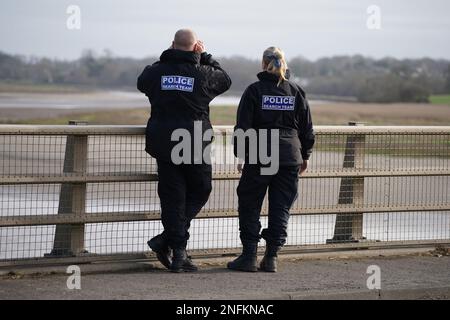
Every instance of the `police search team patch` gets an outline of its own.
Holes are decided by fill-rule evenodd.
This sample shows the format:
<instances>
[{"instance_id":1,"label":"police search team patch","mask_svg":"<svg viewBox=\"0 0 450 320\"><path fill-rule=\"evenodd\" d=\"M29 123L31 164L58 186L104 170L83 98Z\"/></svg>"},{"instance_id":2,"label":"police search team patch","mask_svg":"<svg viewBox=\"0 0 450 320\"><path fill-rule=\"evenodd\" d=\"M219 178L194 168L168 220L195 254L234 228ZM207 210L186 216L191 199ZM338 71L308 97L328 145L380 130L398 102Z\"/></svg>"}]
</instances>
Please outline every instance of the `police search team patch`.
<instances>
[{"instance_id":1,"label":"police search team patch","mask_svg":"<svg viewBox=\"0 0 450 320\"><path fill-rule=\"evenodd\" d=\"M190 77L176 76L161 76L161 90L175 90L189 92L193 92L194 84L194 78Z\"/></svg>"},{"instance_id":2,"label":"police search team patch","mask_svg":"<svg viewBox=\"0 0 450 320\"><path fill-rule=\"evenodd\" d=\"M293 96L273 96L263 95L262 100L262 109L265 110L291 111L295 109L295 97Z\"/></svg>"}]
</instances>

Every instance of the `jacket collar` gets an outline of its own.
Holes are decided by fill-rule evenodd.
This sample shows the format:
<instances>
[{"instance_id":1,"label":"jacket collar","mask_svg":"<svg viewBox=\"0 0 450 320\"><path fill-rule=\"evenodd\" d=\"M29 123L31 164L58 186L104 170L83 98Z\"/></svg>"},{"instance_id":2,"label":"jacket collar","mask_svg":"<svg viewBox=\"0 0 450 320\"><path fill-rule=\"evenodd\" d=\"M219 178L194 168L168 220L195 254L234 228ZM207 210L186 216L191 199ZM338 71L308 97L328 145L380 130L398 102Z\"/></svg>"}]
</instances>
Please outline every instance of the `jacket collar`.
<instances>
[{"instance_id":1,"label":"jacket collar","mask_svg":"<svg viewBox=\"0 0 450 320\"><path fill-rule=\"evenodd\" d=\"M199 64L200 60L200 55L197 53L190 51L186 51L175 49L167 49L161 54L160 59L161 62L185 63Z\"/></svg>"},{"instance_id":2,"label":"jacket collar","mask_svg":"<svg viewBox=\"0 0 450 320\"><path fill-rule=\"evenodd\" d=\"M266 71L263 71L259 73L258 72L257 76L259 80L264 81L278 82L279 78L275 75ZM290 75L289 68L286 72L286 79L289 79Z\"/></svg>"}]
</instances>

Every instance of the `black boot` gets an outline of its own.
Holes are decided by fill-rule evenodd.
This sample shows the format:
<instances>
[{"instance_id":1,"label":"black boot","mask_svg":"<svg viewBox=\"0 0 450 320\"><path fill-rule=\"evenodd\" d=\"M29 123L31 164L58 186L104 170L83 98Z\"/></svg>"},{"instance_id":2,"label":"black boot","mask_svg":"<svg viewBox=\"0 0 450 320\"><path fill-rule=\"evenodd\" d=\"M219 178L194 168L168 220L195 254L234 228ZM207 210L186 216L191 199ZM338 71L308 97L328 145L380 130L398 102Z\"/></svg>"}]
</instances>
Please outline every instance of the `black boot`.
<instances>
[{"instance_id":1,"label":"black boot","mask_svg":"<svg viewBox=\"0 0 450 320\"><path fill-rule=\"evenodd\" d=\"M194 272L198 270L198 267L192 263L191 259L187 255L186 251L183 247L183 249L173 249L173 255L172 264L170 265L170 269L171 271L176 273L183 272Z\"/></svg>"},{"instance_id":2,"label":"black boot","mask_svg":"<svg viewBox=\"0 0 450 320\"><path fill-rule=\"evenodd\" d=\"M172 262L171 255L170 257L171 252L166 239L164 235L163 234L159 234L147 242L148 245L156 254L157 259L167 268L169 269Z\"/></svg>"},{"instance_id":3,"label":"black boot","mask_svg":"<svg viewBox=\"0 0 450 320\"><path fill-rule=\"evenodd\" d=\"M227 268L233 270L249 272L257 272L257 244L252 244L250 245L244 245L242 254L236 259L232 261L227 264Z\"/></svg>"},{"instance_id":4,"label":"black boot","mask_svg":"<svg viewBox=\"0 0 450 320\"><path fill-rule=\"evenodd\" d=\"M277 272L277 254L280 249L281 248L277 246L267 245L266 248L265 254L260 264L260 266L259 270L269 272Z\"/></svg>"}]
</instances>

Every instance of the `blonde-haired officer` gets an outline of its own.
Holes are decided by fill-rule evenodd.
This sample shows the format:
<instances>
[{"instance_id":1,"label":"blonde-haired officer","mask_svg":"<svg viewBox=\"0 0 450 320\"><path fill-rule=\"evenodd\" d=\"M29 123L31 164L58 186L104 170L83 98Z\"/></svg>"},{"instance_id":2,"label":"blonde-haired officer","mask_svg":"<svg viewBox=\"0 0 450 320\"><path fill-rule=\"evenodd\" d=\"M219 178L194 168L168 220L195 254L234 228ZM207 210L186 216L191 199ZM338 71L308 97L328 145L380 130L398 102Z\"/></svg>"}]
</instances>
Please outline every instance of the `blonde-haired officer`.
<instances>
[{"instance_id":1,"label":"blonde-haired officer","mask_svg":"<svg viewBox=\"0 0 450 320\"><path fill-rule=\"evenodd\" d=\"M264 175L261 170L263 166L259 160L255 163L250 163L249 152L253 152L247 143L246 149L240 155L235 140L235 155L245 161L243 168L239 164L238 169L243 171L237 190L238 197L240 236L243 246L243 252L238 258L228 264L229 269L252 272L257 271L257 246L261 236L266 242L266 248L265 255L260 265L261 271L276 272L277 268L277 253L286 242L289 211L298 194L298 176L306 170L315 139L309 106L305 97L305 93L299 85L288 80L289 74L284 54L279 48L270 47L263 52L262 66L263 71L258 74L259 81L252 84L246 89L241 99L238 110L235 131L239 129L244 130L255 129L278 130L279 136L279 141L267 142L267 151L272 143L278 143L279 155L279 164L278 171L274 174ZM269 199L268 227L261 232L260 213L263 201L268 190L268 201Z\"/></svg>"}]
</instances>

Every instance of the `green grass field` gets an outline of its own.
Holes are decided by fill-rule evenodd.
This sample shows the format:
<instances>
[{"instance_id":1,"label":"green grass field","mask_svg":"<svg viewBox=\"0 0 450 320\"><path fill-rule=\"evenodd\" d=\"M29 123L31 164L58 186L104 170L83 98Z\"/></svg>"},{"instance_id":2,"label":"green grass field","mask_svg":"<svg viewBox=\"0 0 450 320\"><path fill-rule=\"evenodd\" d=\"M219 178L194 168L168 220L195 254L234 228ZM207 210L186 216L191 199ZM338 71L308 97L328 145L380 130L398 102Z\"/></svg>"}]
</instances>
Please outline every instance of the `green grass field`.
<instances>
[{"instance_id":1,"label":"green grass field","mask_svg":"<svg viewBox=\"0 0 450 320\"><path fill-rule=\"evenodd\" d=\"M122 110L97 111L89 112L75 112L71 114L45 118L28 119L18 120L2 120L0 116L0 123L11 124L31 124L56 125L67 124L69 120L77 120L86 121L92 124L131 125L146 125L150 112L149 108ZM210 114L212 124L217 125L234 125L236 120L236 111L237 107L221 106L216 106L211 108Z\"/></svg>"},{"instance_id":2,"label":"green grass field","mask_svg":"<svg viewBox=\"0 0 450 320\"><path fill-rule=\"evenodd\" d=\"M0 81L0 93L23 93L27 94L31 93L50 94L57 93L62 94L90 92L94 90L87 87L73 86L69 85L51 84L39 84L39 85L28 83L13 83Z\"/></svg>"},{"instance_id":3,"label":"green grass field","mask_svg":"<svg viewBox=\"0 0 450 320\"><path fill-rule=\"evenodd\" d=\"M429 99L432 104L450 105L450 95L431 95Z\"/></svg>"}]
</instances>

